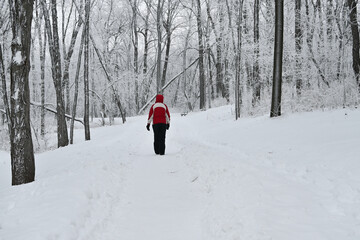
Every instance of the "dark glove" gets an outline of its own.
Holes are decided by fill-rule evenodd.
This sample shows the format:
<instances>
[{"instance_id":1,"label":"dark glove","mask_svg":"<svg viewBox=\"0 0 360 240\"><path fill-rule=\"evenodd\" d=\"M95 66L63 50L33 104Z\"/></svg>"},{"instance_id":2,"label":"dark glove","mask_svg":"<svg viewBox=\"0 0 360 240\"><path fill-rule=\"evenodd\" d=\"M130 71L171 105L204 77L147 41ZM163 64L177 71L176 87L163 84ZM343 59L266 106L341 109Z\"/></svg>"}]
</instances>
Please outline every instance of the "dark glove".
<instances>
[{"instance_id":1,"label":"dark glove","mask_svg":"<svg viewBox=\"0 0 360 240\"><path fill-rule=\"evenodd\" d=\"M150 124L147 124L146 127L147 130L150 131Z\"/></svg>"},{"instance_id":2,"label":"dark glove","mask_svg":"<svg viewBox=\"0 0 360 240\"><path fill-rule=\"evenodd\" d=\"M169 130L170 124L166 124L166 129Z\"/></svg>"}]
</instances>

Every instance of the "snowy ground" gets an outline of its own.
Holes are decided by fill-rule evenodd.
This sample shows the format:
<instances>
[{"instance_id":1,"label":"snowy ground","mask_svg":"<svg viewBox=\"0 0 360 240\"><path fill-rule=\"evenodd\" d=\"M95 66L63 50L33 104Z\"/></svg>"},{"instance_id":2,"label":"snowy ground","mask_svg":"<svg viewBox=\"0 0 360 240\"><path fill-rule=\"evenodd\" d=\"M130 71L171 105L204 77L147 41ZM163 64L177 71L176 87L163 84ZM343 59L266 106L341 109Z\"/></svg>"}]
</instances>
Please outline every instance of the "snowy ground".
<instances>
[{"instance_id":1,"label":"snowy ground","mask_svg":"<svg viewBox=\"0 0 360 240\"><path fill-rule=\"evenodd\" d=\"M282 240L326 240L360 240L360 110L341 110L287 115L274 119L262 117L233 120L231 106L226 106L199 113L192 113L184 117L173 114L171 127L167 134L166 156L154 156L152 149L152 133L145 130L146 116L130 118L125 125L93 129L91 142L78 141L75 145L36 155L36 181L32 184L10 187L10 159L8 153L0 151L0 240L21 240L26 239L43 240L96 240L101 239L146 240L253 240L271 239Z\"/></svg>"}]
</instances>

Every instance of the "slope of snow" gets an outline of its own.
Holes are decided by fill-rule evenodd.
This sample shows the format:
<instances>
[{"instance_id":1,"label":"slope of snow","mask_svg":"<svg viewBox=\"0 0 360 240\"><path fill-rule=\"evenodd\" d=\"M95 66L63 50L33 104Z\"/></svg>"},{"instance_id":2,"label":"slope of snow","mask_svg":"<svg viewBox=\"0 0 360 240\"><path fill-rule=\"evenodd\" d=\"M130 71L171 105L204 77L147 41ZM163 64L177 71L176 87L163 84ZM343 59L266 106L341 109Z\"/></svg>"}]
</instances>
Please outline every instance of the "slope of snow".
<instances>
[{"instance_id":1,"label":"slope of snow","mask_svg":"<svg viewBox=\"0 0 360 240\"><path fill-rule=\"evenodd\" d=\"M360 110L342 110L295 114L272 119L266 117L249 118L233 121L232 106L225 106L198 113L191 113L184 117L173 113L171 126L167 134L166 156L156 156L152 149L153 134L145 130L146 116L130 118L125 125L92 129L92 141L86 142L79 141L75 145L36 155L36 182L11 188L10 153L0 152L0 240L35 239L75 239L174 240L178 239L197 240L258 239L296 240L310 239L324 240L334 239L351 240L360 239Z\"/></svg>"}]
</instances>

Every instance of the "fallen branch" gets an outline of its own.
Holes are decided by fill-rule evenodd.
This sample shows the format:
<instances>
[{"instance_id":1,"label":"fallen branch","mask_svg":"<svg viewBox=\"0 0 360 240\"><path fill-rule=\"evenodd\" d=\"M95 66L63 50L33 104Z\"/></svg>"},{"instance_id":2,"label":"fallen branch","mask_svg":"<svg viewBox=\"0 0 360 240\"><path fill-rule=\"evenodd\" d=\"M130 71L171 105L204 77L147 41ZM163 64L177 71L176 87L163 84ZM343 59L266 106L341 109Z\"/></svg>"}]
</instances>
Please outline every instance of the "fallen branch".
<instances>
[{"instance_id":1,"label":"fallen branch","mask_svg":"<svg viewBox=\"0 0 360 240\"><path fill-rule=\"evenodd\" d=\"M57 111L51 108L44 106L44 107L46 110L55 114L58 114ZM36 103L32 102L30 104L37 107L43 107L40 103ZM84 125L83 121L80 119L75 118L74 120L78 122L79 122ZM65 117L69 119L73 119L71 118L73 117L67 114L65 114Z\"/></svg>"},{"instance_id":2,"label":"fallen branch","mask_svg":"<svg viewBox=\"0 0 360 240\"><path fill-rule=\"evenodd\" d=\"M164 87L159 91L161 92L165 89L176 79L181 75L189 68L197 62L198 58L195 59L195 60L182 71L171 79L168 83L164 85ZM156 94L139 110L138 114L139 114L143 111L144 111L145 108L156 98L157 94Z\"/></svg>"}]
</instances>

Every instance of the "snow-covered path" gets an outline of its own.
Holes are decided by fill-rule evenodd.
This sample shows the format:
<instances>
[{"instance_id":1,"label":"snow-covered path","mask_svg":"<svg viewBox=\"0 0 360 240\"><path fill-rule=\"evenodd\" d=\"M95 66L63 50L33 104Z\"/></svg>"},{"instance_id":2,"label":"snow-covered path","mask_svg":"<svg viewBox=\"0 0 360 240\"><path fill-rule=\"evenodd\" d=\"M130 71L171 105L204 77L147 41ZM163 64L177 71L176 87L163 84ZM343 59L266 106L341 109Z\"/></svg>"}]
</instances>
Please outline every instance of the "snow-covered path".
<instances>
[{"instance_id":1,"label":"snow-covered path","mask_svg":"<svg viewBox=\"0 0 360 240\"><path fill-rule=\"evenodd\" d=\"M0 151L0 240L20 240L24 239L45 240L175 240L179 239L208 240L262 239L293 240L313 239L320 240L360 240L360 164L358 160L360 136L360 110L341 110L298 114L272 119L265 117L251 118L234 121L230 105L204 112L189 114L185 118L173 113L171 126L167 134L166 156L156 156L152 150L153 134L145 130L146 116L130 118L125 125L93 129L91 142L78 141L75 145L36 155L37 176L34 183L14 187L10 187L9 154Z\"/></svg>"},{"instance_id":2,"label":"snow-covered path","mask_svg":"<svg viewBox=\"0 0 360 240\"><path fill-rule=\"evenodd\" d=\"M192 183L197 179L192 179L188 168L185 163L186 159L182 158L181 147L174 142L166 150L166 155L163 156L155 155L152 148L152 132L145 132L145 126L143 121L138 121L133 123L129 123L131 130L136 136L142 136L140 143L138 138L129 138L127 143L128 147L133 146L132 150L128 153L128 164L125 179L122 183L123 192L117 206L113 210L111 217L106 220L101 229L95 231L91 231L91 235L86 235L85 239L114 239L114 236L121 236L121 239L138 240L145 239L168 240L186 239L191 240L201 239L202 207L202 203L197 186Z\"/></svg>"}]
</instances>

